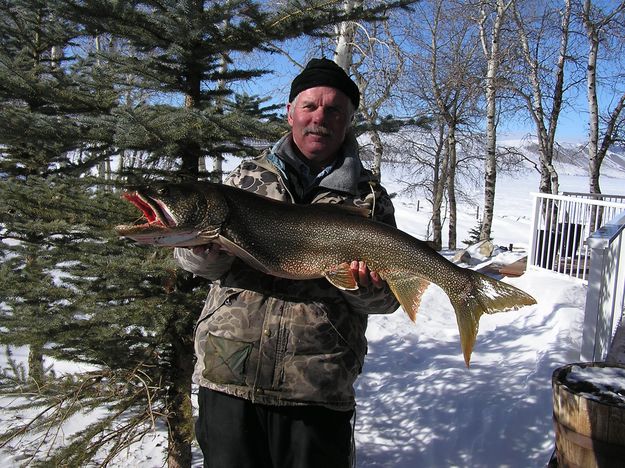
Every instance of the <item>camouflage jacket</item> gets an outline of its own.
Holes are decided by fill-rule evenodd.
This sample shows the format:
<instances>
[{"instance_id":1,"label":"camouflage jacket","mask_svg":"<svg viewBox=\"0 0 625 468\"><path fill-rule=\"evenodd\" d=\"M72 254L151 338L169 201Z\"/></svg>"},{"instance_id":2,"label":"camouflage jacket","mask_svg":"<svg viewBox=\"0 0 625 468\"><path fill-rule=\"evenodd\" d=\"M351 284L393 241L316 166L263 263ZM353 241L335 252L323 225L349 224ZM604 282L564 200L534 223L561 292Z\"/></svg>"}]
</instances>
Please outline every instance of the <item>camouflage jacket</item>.
<instances>
[{"instance_id":1,"label":"camouflage jacket","mask_svg":"<svg viewBox=\"0 0 625 468\"><path fill-rule=\"evenodd\" d=\"M392 313L399 305L388 289L361 288L354 292L340 291L324 279L299 281L278 278L260 273L234 257L223 254L214 262L208 262L188 249L175 249L175 258L183 268L213 281L204 307L195 329L195 348L197 360L194 373L194 382L202 386L263 404L278 405L318 405L338 410L349 410L355 406L353 383L361 371L367 347L365 335L368 314ZM357 154L355 138L343 150L346 155L328 176L307 189L302 182L294 182L293 168L284 162L291 139L287 135L269 152L257 159L243 162L224 182L284 202L329 203L369 208L376 219L394 225L393 207L387 193L362 166ZM279 236L279 219L276 228Z\"/></svg>"}]
</instances>

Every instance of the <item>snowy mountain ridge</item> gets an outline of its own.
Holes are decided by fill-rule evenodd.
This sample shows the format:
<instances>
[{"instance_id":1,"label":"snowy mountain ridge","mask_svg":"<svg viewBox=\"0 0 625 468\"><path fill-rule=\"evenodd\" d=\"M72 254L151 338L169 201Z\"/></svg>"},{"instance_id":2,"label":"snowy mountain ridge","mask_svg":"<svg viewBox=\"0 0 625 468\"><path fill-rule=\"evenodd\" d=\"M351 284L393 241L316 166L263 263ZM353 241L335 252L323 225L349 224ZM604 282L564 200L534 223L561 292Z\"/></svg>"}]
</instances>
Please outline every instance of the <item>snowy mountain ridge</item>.
<instances>
[{"instance_id":1,"label":"snowy mountain ridge","mask_svg":"<svg viewBox=\"0 0 625 468\"><path fill-rule=\"evenodd\" d=\"M562 142L557 144L556 153L554 156L555 167L559 174L566 175L574 175L587 176L588 172L589 162L587 144ZM602 164L601 175L607 177L623 177L625 174L625 148L620 146L616 146L608 151ZM539 147L536 139L530 138L521 140L502 140L499 147L514 148L534 163L538 163L539 159Z\"/></svg>"},{"instance_id":2,"label":"snowy mountain ridge","mask_svg":"<svg viewBox=\"0 0 625 468\"><path fill-rule=\"evenodd\" d=\"M413 157L417 156L425 160L433 158L434 149L437 145L430 131L412 127L406 127L397 132L380 134L384 147L384 162L404 162L407 155ZM498 150L508 169L524 171L536 171L539 160L539 146L535 137L511 138L504 135L498 139L497 144ZM586 143L572 142L563 142L556 143L556 153L554 159L555 166L559 175L588 176L588 151ZM602 177L619 178L625 177L625 146L614 145L608 152L602 164L601 173ZM467 144L462 137L458 135L458 159L472 155L478 159L483 157L483 145L478 141ZM361 146L361 152L363 160L371 160L373 156L373 146L369 134L362 134L358 139Z\"/></svg>"}]
</instances>

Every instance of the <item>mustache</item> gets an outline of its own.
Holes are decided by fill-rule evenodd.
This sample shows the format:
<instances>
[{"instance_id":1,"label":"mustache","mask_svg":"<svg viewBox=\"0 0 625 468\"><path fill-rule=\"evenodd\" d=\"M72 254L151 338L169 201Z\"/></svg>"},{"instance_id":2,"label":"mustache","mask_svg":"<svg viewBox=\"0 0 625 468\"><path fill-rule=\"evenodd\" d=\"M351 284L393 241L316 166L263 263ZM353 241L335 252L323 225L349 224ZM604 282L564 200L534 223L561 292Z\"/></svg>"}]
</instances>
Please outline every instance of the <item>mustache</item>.
<instances>
[{"instance_id":1,"label":"mustache","mask_svg":"<svg viewBox=\"0 0 625 468\"><path fill-rule=\"evenodd\" d=\"M327 137L331 137L334 136L334 132L326 127L321 125L311 125L304 128L303 131L305 135L311 134L315 134L321 136Z\"/></svg>"}]
</instances>

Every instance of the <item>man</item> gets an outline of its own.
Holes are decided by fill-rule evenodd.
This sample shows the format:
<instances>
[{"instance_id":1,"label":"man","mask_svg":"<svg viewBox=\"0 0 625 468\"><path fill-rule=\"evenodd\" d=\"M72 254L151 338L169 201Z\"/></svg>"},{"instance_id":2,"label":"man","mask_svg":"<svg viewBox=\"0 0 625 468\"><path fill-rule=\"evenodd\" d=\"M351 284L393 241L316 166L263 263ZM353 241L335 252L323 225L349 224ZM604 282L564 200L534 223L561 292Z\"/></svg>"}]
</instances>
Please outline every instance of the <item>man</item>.
<instances>
[{"instance_id":1,"label":"man","mask_svg":"<svg viewBox=\"0 0 625 468\"><path fill-rule=\"evenodd\" d=\"M220 468L269 467L349 467L352 453L352 419L355 405L353 383L361 371L366 350L365 333L368 313L392 313L399 306L385 283L361 261L354 259L351 269L360 286L357 291L340 291L324 279L297 281L265 275L214 247L175 250L175 257L182 268L214 281L195 331L195 343L197 358L194 380L199 386L199 416L196 426L196 435L204 455L204 466ZM272 198L291 203L330 203L352 207L367 208L375 219L394 225L393 208L388 194L363 167L358 156L358 145L350 127L360 98L358 88L342 69L328 59L313 59L292 83L287 112L291 131L268 152L256 160L243 162L227 179L226 183ZM280 220L276 220L276 232L280 230Z\"/></svg>"}]
</instances>

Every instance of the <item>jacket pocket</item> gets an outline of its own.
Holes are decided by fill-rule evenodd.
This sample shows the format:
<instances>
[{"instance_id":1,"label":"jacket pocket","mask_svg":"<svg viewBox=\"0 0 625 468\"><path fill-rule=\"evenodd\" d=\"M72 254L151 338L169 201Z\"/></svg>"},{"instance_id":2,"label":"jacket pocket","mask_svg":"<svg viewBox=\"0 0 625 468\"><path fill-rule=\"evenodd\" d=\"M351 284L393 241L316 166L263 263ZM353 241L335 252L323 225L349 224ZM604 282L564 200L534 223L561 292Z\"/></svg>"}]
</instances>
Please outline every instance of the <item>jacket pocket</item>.
<instances>
[{"instance_id":1,"label":"jacket pocket","mask_svg":"<svg viewBox=\"0 0 625 468\"><path fill-rule=\"evenodd\" d=\"M247 360L252 349L252 343L241 342L209 334L206 339L204 361L203 377L212 382L222 384L232 384L241 385L245 384L245 372Z\"/></svg>"}]
</instances>

